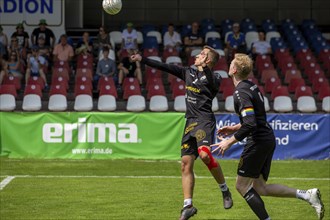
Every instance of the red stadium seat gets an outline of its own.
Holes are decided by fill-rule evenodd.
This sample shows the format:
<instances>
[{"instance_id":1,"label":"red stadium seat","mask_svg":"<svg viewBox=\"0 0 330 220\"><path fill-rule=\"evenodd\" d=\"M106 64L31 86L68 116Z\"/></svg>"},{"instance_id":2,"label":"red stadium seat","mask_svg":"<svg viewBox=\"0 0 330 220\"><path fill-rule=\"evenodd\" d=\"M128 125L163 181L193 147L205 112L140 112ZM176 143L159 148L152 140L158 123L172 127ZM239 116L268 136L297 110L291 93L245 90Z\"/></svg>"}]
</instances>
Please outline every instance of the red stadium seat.
<instances>
[{"instance_id":1,"label":"red stadium seat","mask_svg":"<svg viewBox=\"0 0 330 220\"><path fill-rule=\"evenodd\" d=\"M136 95L140 95L141 97L141 92L140 85L138 84L129 84L131 85L126 85L124 88L123 95L123 99L126 100L131 96Z\"/></svg>"},{"instance_id":2,"label":"red stadium seat","mask_svg":"<svg viewBox=\"0 0 330 220\"><path fill-rule=\"evenodd\" d=\"M158 84L154 84L150 86L149 87L147 95L147 99L150 100L150 98L157 95L158 96L166 96L165 90L163 84L161 83L156 83Z\"/></svg>"},{"instance_id":3,"label":"red stadium seat","mask_svg":"<svg viewBox=\"0 0 330 220\"><path fill-rule=\"evenodd\" d=\"M106 95L111 95L116 98L118 97L117 90L114 84L110 83L109 84L107 83L101 83L99 88L100 88L99 96Z\"/></svg>"},{"instance_id":4,"label":"red stadium seat","mask_svg":"<svg viewBox=\"0 0 330 220\"><path fill-rule=\"evenodd\" d=\"M317 97L319 101L320 101L324 100L322 99L328 96L330 96L330 88L329 84L323 84L320 89Z\"/></svg>"},{"instance_id":5,"label":"red stadium seat","mask_svg":"<svg viewBox=\"0 0 330 220\"><path fill-rule=\"evenodd\" d=\"M144 48L143 51L143 55L144 57L155 56L159 56L159 52L157 48Z\"/></svg>"},{"instance_id":6,"label":"red stadium seat","mask_svg":"<svg viewBox=\"0 0 330 220\"><path fill-rule=\"evenodd\" d=\"M271 57L268 55L257 55L255 64L256 66L256 67L264 64L265 63L271 63L272 61L271 62Z\"/></svg>"},{"instance_id":7,"label":"red stadium seat","mask_svg":"<svg viewBox=\"0 0 330 220\"><path fill-rule=\"evenodd\" d=\"M312 90L311 87L307 86L300 86L296 88L295 95L295 97L296 101L299 97L304 96L313 96Z\"/></svg>"},{"instance_id":8,"label":"red stadium seat","mask_svg":"<svg viewBox=\"0 0 330 220\"><path fill-rule=\"evenodd\" d=\"M52 82L51 84L54 85L59 85L63 86L67 91L69 88L69 84L67 79L61 76L57 76L59 77L53 77Z\"/></svg>"},{"instance_id":9,"label":"red stadium seat","mask_svg":"<svg viewBox=\"0 0 330 220\"><path fill-rule=\"evenodd\" d=\"M233 82L231 78L223 78L220 83L219 90L219 92L224 92L225 90L225 89L234 87L234 86Z\"/></svg>"},{"instance_id":10,"label":"red stadium seat","mask_svg":"<svg viewBox=\"0 0 330 220\"><path fill-rule=\"evenodd\" d=\"M281 85L281 81L280 79L275 77L272 77L270 78L266 81L265 86L264 88L266 93L269 93L273 91L273 88L275 88Z\"/></svg>"},{"instance_id":11,"label":"red stadium seat","mask_svg":"<svg viewBox=\"0 0 330 220\"><path fill-rule=\"evenodd\" d=\"M76 71L76 78L79 77L87 77L92 80L93 78L93 73L92 69L86 68L78 68Z\"/></svg>"},{"instance_id":12,"label":"red stadium seat","mask_svg":"<svg viewBox=\"0 0 330 220\"><path fill-rule=\"evenodd\" d=\"M301 73L300 71L295 69L290 69L292 70L288 70L285 72L284 79L284 83L289 84L291 79L296 78L302 78Z\"/></svg>"},{"instance_id":13,"label":"red stadium seat","mask_svg":"<svg viewBox=\"0 0 330 220\"><path fill-rule=\"evenodd\" d=\"M75 84L77 85L81 85L90 86L88 87L92 88L92 80L89 78L85 76L81 76L83 77L76 77Z\"/></svg>"},{"instance_id":14,"label":"red stadium seat","mask_svg":"<svg viewBox=\"0 0 330 220\"><path fill-rule=\"evenodd\" d=\"M182 81L178 83L173 83L172 90L172 98L174 99L179 96L185 96L186 91L185 90L185 83Z\"/></svg>"},{"instance_id":15,"label":"red stadium seat","mask_svg":"<svg viewBox=\"0 0 330 220\"><path fill-rule=\"evenodd\" d=\"M268 79L273 78L279 78L278 75L277 71L274 69L265 69L267 70L263 70L261 73L261 82L265 84L268 80Z\"/></svg>"},{"instance_id":16,"label":"red stadium seat","mask_svg":"<svg viewBox=\"0 0 330 220\"><path fill-rule=\"evenodd\" d=\"M312 88L313 92L318 93L320 89L324 84L329 86L329 81L324 77L315 77L312 82Z\"/></svg>"},{"instance_id":17,"label":"red stadium seat","mask_svg":"<svg viewBox=\"0 0 330 220\"><path fill-rule=\"evenodd\" d=\"M149 90L151 86L159 84L160 84L164 85L163 84L162 78L150 78L146 83L146 89Z\"/></svg>"},{"instance_id":18,"label":"red stadium seat","mask_svg":"<svg viewBox=\"0 0 330 220\"><path fill-rule=\"evenodd\" d=\"M166 61L167 58L171 56L179 56L179 54L176 49L171 48L167 48L165 49L164 49L162 57L163 61Z\"/></svg>"},{"instance_id":19,"label":"red stadium seat","mask_svg":"<svg viewBox=\"0 0 330 220\"><path fill-rule=\"evenodd\" d=\"M69 72L67 73L69 73L73 72L71 70L71 66L70 68L69 62L65 61L55 61L53 66L55 70L56 69L62 68L65 69Z\"/></svg>"},{"instance_id":20,"label":"red stadium seat","mask_svg":"<svg viewBox=\"0 0 330 220\"><path fill-rule=\"evenodd\" d=\"M29 77L27 84L30 85L39 85L41 89L44 89L45 85L45 84L44 80L40 77L36 76L33 76Z\"/></svg>"},{"instance_id":21,"label":"red stadium seat","mask_svg":"<svg viewBox=\"0 0 330 220\"><path fill-rule=\"evenodd\" d=\"M79 95L88 95L92 96L92 88L88 85L80 84L76 84L75 86L74 93L75 97Z\"/></svg>"},{"instance_id":22,"label":"red stadium seat","mask_svg":"<svg viewBox=\"0 0 330 220\"><path fill-rule=\"evenodd\" d=\"M81 55L78 55L77 60L77 69L81 69L85 68L90 69L92 70L93 68L93 56L89 54L87 55L83 54L79 54Z\"/></svg>"},{"instance_id":23,"label":"red stadium seat","mask_svg":"<svg viewBox=\"0 0 330 220\"><path fill-rule=\"evenodd\" d=\"M227 85L222 93L222 99L225 100L226 100L227 97L232 96L233 96L235 90L235 86L233 84L231 85Z\"/></svg>"},{"instance_id":24,"label":"red stadium seat","mask_svg":"<svg viewBox=\"0 0 330 220\"><path fill-rule=\"evenodd\" d=\"M100 77L98 82L98 86L97 87L99 91L101 87L101 86L105 86L108 85L114 88L116 88L116 87L113 77L103 76L101 77Z\"/></svg>"},{"instance_id":25,"label":"red stadium seat","mask_svg":"<svg viewBox=\"0 0 330 220\"><path fill-rule=\"evenodd\" d=\"M6 77L5 76L2 84L5 85L14 85L16 90L22 89L21 88L21 84L20 79L11 75L10 75Z\"/></svg>"},{"instance_id":26,"label":"red stadium seat","mask_svg":"<svg viewBox=\"0 0 330 220\"><path fill-rule=\"evenodd\" d=\"M273 63L269 62L264 62L266 63L263 63L258 66L256 66L257 72L259 76L260 76L263 71L266 70L273 70L275 69Z\"/></svg>"},{"instance_id":27,"label":"red stadium seat","mask_svg":"<svg viewBox=\"0 0 330 220\"><path fill-rule=\"evenodd\" d=\"M213 68L214 71L218 70L222 70L228 72L229 68L226 60L224 57L220 57L218 62L217 63Z\"/></svg>"},{"instance_id":28,"label":"red stadium seat","mask_svg":"<svg viewBox=\"0 0 330 220\"><path fill-rule=\"evenodd\" d=\"M52 78L52 82L54 78L61 77L65 78L68 82L70 78L69 75L69 71L66 69L61 67L59 68L53 68Z\"/></svg>"},{"instance_id":29,"label":"red stadium seat","mask_svg":"<svg viewBox=\"0 0 330 220\"><path fill-rule=\"evenodd\" d=\"M287 96L289 97L288 87L286 86L276 86L278 87L274 87L271 94L271 100L274 100L275 97L282 96Z\"/></svg>"},{"instance_id":30,"label":"red stadium seat","mask_svg":"<svg viewBox=\"0 0 330 220\"><path fill-rule=\"evenodd\" d=\"M291 93L295 92L297 87L301 86L305 86L305 80L302 78L291 78L291 79L288 85L288 91Z\"/></svg>"},{"instance_id":31,"label":"red stadium seat","mask_svg":"<svg viewBox=\"0 0 330 220\"><path fill-rule=\"evenodd\" d=\"M122 85L124 90L127 86L134 85L137 87L138 86L140 87L139 83L137 78L132 77L128 77L124 78Z\"/></svg>"},{"instance_id":32,"label":"red stadium seat","mask_svg":"<svg viewBox=\"0 0 330 220\"><path fill-rule=\"evenodd\" d=\"M274 53L275 60L278 62L281 58L286 57L292 56L291 55L289 49L281 48L282 49L277 49Z\"/></svg>"}]
</instances>

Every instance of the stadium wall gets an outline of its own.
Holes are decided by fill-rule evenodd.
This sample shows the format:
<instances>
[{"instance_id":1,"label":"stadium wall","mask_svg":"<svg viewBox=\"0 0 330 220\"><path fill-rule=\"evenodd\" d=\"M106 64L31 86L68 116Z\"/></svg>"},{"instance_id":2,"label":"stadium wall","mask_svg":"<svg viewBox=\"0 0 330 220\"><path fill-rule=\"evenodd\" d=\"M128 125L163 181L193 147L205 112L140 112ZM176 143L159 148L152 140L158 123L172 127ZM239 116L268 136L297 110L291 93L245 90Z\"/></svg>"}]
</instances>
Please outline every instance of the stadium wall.
<instances>
[{"instance_id":1,"label":"stadium wall","mask_svg":"<svg viewBox=\"0 0 330 220\"><path fill-rule=\"evenodd\" d=\"M143 159L163 159L176 160L180 158L180 141L185 121L183 113L134 113L124 112L120 113L88 112L66 112L56 113L46 112L42 113L22 112L0 112L0 155L11 158L72 159L122 159L126 158ZM329 159L330 151L330 114L268 114L268 121L275 131L277 146L273 159L311 159L316 160ZM217 128L238 122L238 117L233 114L216 114ZM225 159L239 158L244 142L235 145L226 152Z\"/></svg>"}]
</instances>

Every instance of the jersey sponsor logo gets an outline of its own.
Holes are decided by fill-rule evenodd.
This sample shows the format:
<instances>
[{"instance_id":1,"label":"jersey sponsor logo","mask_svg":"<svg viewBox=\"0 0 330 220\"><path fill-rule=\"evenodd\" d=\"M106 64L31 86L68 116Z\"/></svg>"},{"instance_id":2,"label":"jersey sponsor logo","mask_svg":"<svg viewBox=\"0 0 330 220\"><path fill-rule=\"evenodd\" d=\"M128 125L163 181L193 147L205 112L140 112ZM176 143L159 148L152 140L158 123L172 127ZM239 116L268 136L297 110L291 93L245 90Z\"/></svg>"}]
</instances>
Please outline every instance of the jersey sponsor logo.
<instances>
[{"instance_id":1,"label":"jersey sponsor logo","mask_svg":"<svg viewBox=\"0 0 330 220\"><path fill-rule=\"evenodd\" d=\"M189 149L190 148L189 144L186 143L182 145L181 148L182 149Z\"/></svg>"},{"instance_id":2,"label":"jersey sponsor logo","mask_svg":"<svg viewBox=\"0 0 330 220\"><path fill-rule=\"evenodd\" d=\"M196 127L198 123L196 122L193 123L188 125L185 130L185 134L189 133L191 131Z\"/></svg>"},{"instance_id":3,"label":"jersey sponsor logo","mask_svg":"<svg viewBox=\"0 0 330 220\"><path fill-rule=\"evenodd\" d=\"M200 89L190 86L186 86L186 89L195 93L199 93L202 91Z\"/></svg>"},{"instance_id":4,"label":"jersey sponsor logo","mask_svg":"<svg viewBox=\"0 0 330 220\"><path fill-rule=\"evenodd\" d=\"M196 131L195 135L197 142L201 141L202 140L206 137L206 132L204 130L200 129Z\"/></svg>"},{"instance_id":5,"label":"jersey sponsor logo","mask_svg":"<svg viewBox=\"0 0 330 220\"><path fill-rule=\"evenodd\" d=\"M252 107L249 107L244 109L241 111L242 118L243 117L250 115L253 115L254 113L254 109Z\"/></svg>"}]
</instances>

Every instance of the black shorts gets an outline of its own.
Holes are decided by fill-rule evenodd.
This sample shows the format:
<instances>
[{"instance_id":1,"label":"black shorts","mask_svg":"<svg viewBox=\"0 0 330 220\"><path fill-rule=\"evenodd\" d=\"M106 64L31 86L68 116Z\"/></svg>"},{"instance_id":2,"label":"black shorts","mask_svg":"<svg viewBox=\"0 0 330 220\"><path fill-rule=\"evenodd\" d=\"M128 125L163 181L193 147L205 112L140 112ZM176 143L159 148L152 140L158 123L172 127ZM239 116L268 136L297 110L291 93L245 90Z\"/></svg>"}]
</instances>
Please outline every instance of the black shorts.
<instances>
[{"instance_id":1,"label":"black shorts","mask_svg":"<svg viewBox=\"0 0 330 220\"><path fill-rule=\"evenodd\" d=\"M198 158L198 147L204 145L209 146L213 143L214 139L214 135L216 124L215 120L209 119L198 120L194 119L187 119L182 140L181 149L181 156L188 155L194 155Z\"/></svg>"},{"instance_id":2,"label":"black shorts","mask_svg":"<svg viewBox=\"0 0 330 220\"><path fill-rule=\"evenodd\" d=\"M261 141L257 143L249 143L245 146L243 151L241 155L237 171L237 173L239 176L255 178L259 178L261 173L265 181L267 181L270 172L271 164L272 159L276 144L274 139L274 141L270 141L264 142Z\"/></svg>"}]
</instances>

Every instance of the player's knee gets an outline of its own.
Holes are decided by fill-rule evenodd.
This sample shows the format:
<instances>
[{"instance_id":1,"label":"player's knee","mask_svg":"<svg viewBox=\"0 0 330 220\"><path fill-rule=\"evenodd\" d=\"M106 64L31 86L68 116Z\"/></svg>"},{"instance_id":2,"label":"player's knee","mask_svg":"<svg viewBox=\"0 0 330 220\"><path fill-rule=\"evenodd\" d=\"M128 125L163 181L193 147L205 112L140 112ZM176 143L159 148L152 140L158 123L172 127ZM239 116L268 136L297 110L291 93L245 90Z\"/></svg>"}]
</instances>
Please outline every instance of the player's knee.
<instances>
[{"instance_id":1,"label":"player's knee","mask_svg":"<svg viewBox=\"0 0 330 220\"><path fill-rule=\"evenodd\" d=\"M239 182L236 182L236 186L235 186L237 191L243 196L246 194L250 186L248 186Z\"/></svg>"},{"instance_id":2,"label":"player's knee","mask_svg":"<svg viewBox=\"0 0 330 220\"><path fill-rule=\"evenodd\" d=\"M207 166L210 171L212 169L218 167L218 163L217 162L210 151L209 147L205 146L202 146L198 148L198 152L200 157Z\"/></svg>"},{"instance_id":3,"label":"player's knee","mask_svg":"<svg viewBox=\"0 0 330 220\"><path fill-rule=\"evenodd\" d=\"M192 171L192 165L190 161L182 159L181 162L181 171L182 173L186 173Z\"/></svg>"}]
</instances>

